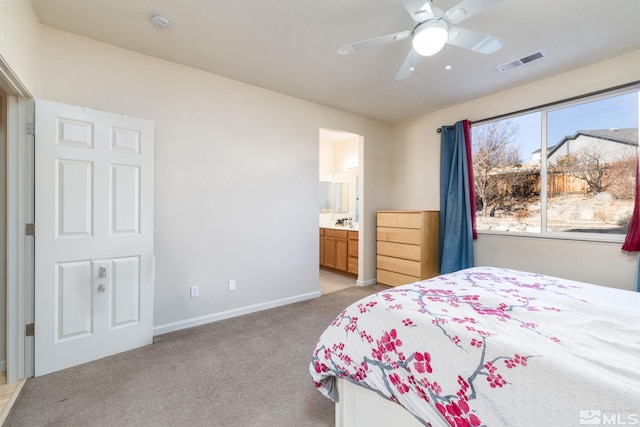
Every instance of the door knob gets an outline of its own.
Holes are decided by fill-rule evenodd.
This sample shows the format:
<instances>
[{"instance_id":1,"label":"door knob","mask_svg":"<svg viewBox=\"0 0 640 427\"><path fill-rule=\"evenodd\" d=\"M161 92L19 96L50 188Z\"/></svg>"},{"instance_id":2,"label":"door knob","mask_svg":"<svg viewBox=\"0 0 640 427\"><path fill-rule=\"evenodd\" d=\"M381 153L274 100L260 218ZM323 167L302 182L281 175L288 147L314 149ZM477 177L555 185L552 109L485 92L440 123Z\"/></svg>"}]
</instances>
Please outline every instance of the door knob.
<instances>
[{"instance_id":1,"label":"door knob","mask_svg":"<svg viewBox=\"0 0 640 427\"><path fill-rule=\"evenodd\" d=\"M102 266L99 267L99 273L98 271L99 278L106 278L107 274L107 272L106 267Z\"/></svg>"},{"instance_id":2,"label":"door knob","mask_svg":"<svg viewBox=\"0 0 640 427\"><path fill-rule=\"evenodd\" d=\"M98 289L99 292L104 293L106 290L106 286L103 284L99 284Z\"/></svg>"}]
</instances>

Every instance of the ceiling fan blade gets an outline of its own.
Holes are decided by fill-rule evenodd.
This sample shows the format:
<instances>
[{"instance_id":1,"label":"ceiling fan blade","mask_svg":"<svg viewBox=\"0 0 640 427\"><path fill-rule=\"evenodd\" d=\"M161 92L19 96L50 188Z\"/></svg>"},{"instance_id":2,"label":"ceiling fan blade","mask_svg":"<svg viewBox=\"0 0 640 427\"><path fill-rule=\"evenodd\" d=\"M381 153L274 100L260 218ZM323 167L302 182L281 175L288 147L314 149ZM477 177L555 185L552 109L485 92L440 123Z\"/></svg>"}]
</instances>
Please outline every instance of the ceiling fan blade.
<instances>
[{"instance_id":1,"label":"ceiling fan blade","mask_svg":"<svg viewBox=\"0 0 640 427\"><path fill-rule=\"evenodd\" d=\"M456 24L488 8L501 0L464 0L448 10L445 14L445 20L452 24Z\"/></svg>"},{"instance_id":2,"label":"ceiling fan blade","mask_svg":"<svg viewBox=\"0 0 640 427\"><path fill-rule=\"evenodd\" d=\"M504 40L487 34L464 28L451 26L449 29L449 38L447 43L481 53L486 54L490 54L495 52L504 46Z\"/></svg>"},{"instance_id":3,"label":"ceiling fan blade","mask_svg":"<svg viewBox=\"0 0 640 427\"><path fill-rule=\"evenodd\" d=\"M434 17L434 14L431 5L431 0L402 0L405 7L414 21L419 23Z\"/></svg>"},{"instance_id":4,"label":"ceiling fan blade","mask_svg":"<svg viewBox=\"0 0 640 427\"><path fill-rule=\"evenodd\" d=\"M404 31L395 33L382 36L341 46L336 53L343 54L347 54L352 53L355 51L360 50L379 45L392 43L398 41L403 40L409 37L412 31Z\"/></svg>"},{"instance_id":5,"label":"ceiling fan blade","mask_svg":"<svg viewBox=\"0 0 640 427\"><path fill-rule=\"evenodd\" d=\"M412 48L400 68L395 77L395 80L401 80L406 78L410 76L419 60L421 56Z\"/></svg>"}]
</instances>

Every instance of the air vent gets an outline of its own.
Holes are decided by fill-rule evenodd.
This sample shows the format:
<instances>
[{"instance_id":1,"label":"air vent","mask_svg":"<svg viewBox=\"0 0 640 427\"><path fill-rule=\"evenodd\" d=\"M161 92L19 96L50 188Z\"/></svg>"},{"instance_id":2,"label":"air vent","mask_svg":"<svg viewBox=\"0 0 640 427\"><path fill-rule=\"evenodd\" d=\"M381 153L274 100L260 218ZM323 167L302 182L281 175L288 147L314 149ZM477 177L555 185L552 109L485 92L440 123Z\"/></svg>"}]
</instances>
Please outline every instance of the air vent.
<instances>
[{"instance_id":1,"label":"air vent","mask_svg":"<svg viewBox=\"0 0 640 427\"><path fill-rule=\"evenodd\" d=\"M546 57L546 55L543 51L539 51L519 59L515 60L514 61L497 66L498 70L505 72L513 69L527 64Z\"/></svg>"}]
</instances>

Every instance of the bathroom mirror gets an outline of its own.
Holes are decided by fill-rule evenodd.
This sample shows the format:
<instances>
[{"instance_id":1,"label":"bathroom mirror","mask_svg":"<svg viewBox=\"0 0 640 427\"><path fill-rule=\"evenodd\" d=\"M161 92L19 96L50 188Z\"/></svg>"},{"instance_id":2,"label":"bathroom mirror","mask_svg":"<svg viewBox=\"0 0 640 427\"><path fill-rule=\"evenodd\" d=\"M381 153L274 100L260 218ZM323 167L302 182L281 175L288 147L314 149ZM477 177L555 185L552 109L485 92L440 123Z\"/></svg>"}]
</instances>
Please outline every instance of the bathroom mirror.
<instances>
[{"instance_id":1,"label":"bathroom mirror","mask_svg":"<svg viewBox=\"0 0 640 427\"><path fill-rule=\"evenodd\" d=\"M334 183L334 213L349 213L349 185L346 183Z\"/></svg>"},{"instance_id":2,"label":"bathroom mirror","mask_svg":"<svg viewBox=\"0 0 640 427\"><path fill-rule=\"evenodd\" d=\"M319 203L320 213L328 213L332 212L332 187L333 183L331 182L320 181L319 186Z\"/></svg>"}]
</instances>

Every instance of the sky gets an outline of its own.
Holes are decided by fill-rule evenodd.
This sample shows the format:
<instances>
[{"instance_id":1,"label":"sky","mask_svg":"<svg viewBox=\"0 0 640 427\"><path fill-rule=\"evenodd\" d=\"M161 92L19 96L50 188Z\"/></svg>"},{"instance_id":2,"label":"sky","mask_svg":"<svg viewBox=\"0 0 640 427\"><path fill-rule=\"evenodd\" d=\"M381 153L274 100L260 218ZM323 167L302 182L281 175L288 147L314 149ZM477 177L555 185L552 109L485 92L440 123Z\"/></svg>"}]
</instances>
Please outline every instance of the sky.
<instances>
[{"instance_id":1,"label":"sky","mask_svg":"<svg viewBox=\"0 0 640 427\"><path fill-rule=\"evenodd\" d=\"M639 120L639 91L629 93L568 107L563 107L548 111L547 122L548 133L547 145L552 146L558 143L566 136L574 135L578 130L588 130L618 128L637 128ZM504 119L516 124L519 129L517 140L521 148L520 155L522 162L529 162L532 152L540 149L542 112L534 112L525 115Z\"/></svg>"}]
</instances>

